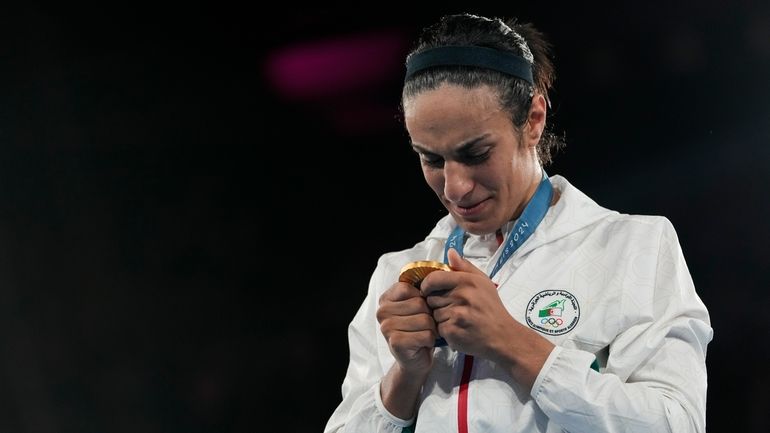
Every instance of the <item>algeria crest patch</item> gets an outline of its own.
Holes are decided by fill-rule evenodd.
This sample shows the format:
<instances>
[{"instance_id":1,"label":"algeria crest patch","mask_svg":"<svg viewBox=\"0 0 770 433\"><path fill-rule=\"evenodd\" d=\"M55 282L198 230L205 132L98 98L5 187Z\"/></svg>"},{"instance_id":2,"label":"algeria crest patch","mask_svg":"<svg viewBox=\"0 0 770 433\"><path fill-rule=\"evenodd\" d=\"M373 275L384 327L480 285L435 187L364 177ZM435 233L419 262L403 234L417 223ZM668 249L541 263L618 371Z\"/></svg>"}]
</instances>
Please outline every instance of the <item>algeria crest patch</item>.
<instances>
[{"instance_id":1,"label":"algeria crest patch","mask_svg":"<svg viewBox=\"0 0 770 433\"><path fill-rule=\"evenodd\" d=\"M573 329L576 325L580 317L580 308L577 300L571 293L564 290L545 290L536 294L530 301L526 310L526 322L532 328L544 334L553 336L565 334Z\"/></svg>"}]
</instances>

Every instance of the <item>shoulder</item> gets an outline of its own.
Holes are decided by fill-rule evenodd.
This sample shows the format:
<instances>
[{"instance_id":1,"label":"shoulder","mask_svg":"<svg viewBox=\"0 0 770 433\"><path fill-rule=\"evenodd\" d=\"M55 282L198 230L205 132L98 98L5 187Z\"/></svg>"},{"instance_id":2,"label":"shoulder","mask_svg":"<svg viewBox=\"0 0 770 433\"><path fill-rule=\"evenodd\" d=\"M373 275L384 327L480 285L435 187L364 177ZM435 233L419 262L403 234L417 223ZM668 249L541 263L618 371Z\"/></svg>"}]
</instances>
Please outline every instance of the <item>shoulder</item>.
<instances>
[{"instance_id":1,"label":"shoulder","mask_svg":"<svg viewBox=\"0 0 770 433\"><path fill-rule=\"evenodd\" d=\"M679 249L678 241L674 227L670 220L666 216L656 215L630 214L617 213L608 216L594 228L593 240L599 240L599 246L603 245L604 249L617 260L624 261L632 261L636 270L647 265L653 266L664 256L669 255L665 252ZM598 245L594 244L594 248Z\"/></svg>"},{"instance_id":2,"label":"shoulder","mask_svg":"<svg viewBox=\"0 0 770 433\"><path fill-rule=\"evenodd\" d=\"M617 213L606 218L605 222L609 229L614 229L619 235L625 233L629 235L652 236L659 238L664 235L675 236L675 230L673 225L667 217L659 215L653 215L631 214Z\"/></svg>"},{"instance_id":3,"label":"shoulder","mask_svg":"<svg viewBox=\"0 0 770 433\"><path fill-rule=\"evenodd\" d=\"M601 231L611 238L607 241L635 241L627 247L632 248L652 242L657 242L663 237L676 238L676 233L673 225L667 217L659 215L630 214L603 208L561 176L553 176L554 185L561 191L563 202L555 216L560 226L576 230Z\"/></svg>"}]
</instances>

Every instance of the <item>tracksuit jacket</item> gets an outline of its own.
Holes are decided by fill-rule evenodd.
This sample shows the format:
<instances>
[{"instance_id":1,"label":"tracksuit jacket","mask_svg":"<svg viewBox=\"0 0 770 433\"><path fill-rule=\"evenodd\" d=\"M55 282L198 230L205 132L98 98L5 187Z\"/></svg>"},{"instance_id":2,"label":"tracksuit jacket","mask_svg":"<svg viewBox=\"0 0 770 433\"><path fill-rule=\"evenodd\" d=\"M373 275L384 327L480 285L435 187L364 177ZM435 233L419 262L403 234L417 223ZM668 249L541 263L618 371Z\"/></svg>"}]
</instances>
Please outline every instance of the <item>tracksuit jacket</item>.
<instances>
[{"instance_id":1,"label":"tracksuit jacket","mask_svg":"<svg viewBox=\"0 0 770 433\"><path fill-rule=\"evenodd\" d=\"M380 295L398 280L400 269L409 262L419 260L443 260L445 242L456 224L450 214L441 219L423 241L408 249L382 255L371 278L368 293L348 329L350 361L342 386L342 400L328 421L324 433L348 433L391 432L441 433L458 432L458 411L465 411L468 432L588 432L704 432L707 382L705 356L713 334L707 309L697 295L673 226L665 217L621 214L601 207L559 175L551 177L552 186L562 194L533 233L494 276L501 300L513 318L535 330L556 345L543 366L531 390L519 386L508 373L491 361L475 358L467 387L467 406L457 406L465 355L447 347L434 348L434 364L421 392L416 418L405 420L393 416L383 406L379 390L380 380L395 362L375 316ZM482 236L468 235L463 256L482 270L490 271L502 251L493 234ZM512 222L502 228L505 234Z\"/></svg>"}]
</instances>

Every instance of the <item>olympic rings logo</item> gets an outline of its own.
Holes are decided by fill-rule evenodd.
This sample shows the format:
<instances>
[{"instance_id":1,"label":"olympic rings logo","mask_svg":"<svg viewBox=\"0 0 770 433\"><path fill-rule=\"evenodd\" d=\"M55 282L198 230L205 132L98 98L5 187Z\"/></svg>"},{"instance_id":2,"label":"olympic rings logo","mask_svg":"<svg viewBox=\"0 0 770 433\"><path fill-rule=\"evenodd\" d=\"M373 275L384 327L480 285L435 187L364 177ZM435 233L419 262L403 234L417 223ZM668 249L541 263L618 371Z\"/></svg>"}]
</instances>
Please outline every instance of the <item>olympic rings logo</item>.
<instances>
[{"instance_id":1,"label":"olympic rings logo","mask_svg":"<svg viewBox=\"0 0 770 433\"><path fill-rule=\"evenodd\" d=\"M543 290L535 294L530 300L526 309L524 318L528 326L544 335L553 336L563 335L570 332L577 326L581 313L577 298L573 294L566 290L558 289L551 289L549 290Z\"/></svg>"},{"instance_id":2,"label":"olympic rings logo","mask_svg":"<svg viewBox=\"0 0 770 433\"><path fill-rule=\"evenodd\" d=\"M545 318L541 319L541 324L544 325L550 325L554 328L556 328L562 325L564 321L560 318L556 318L550 317L549 318Z\"/></svg>"}]
</instances>

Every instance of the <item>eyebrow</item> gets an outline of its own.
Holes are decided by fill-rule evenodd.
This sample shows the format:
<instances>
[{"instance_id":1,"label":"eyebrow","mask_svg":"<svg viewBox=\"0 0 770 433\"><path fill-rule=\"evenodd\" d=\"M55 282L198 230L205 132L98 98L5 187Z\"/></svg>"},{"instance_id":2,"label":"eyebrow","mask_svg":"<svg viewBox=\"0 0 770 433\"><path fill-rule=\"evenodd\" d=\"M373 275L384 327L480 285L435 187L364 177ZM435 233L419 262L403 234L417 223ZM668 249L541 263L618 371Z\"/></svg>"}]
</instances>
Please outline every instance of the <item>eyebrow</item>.
<instances>
[{"instance_id":1,"label":"eyebrow","mask_svg":"<svg viewBox=\"0 0 770 433\"><path fill-rule=\"evenodd\" d=\"M463 153L468 151L472 146L486 138L491 134L486 133L482 135L464 142L459 145L455 150L456 153ZM434 154L434 153L420 145L413 142L410 143L413 149L421 153Z\"/></svg>"}]
</instances>

